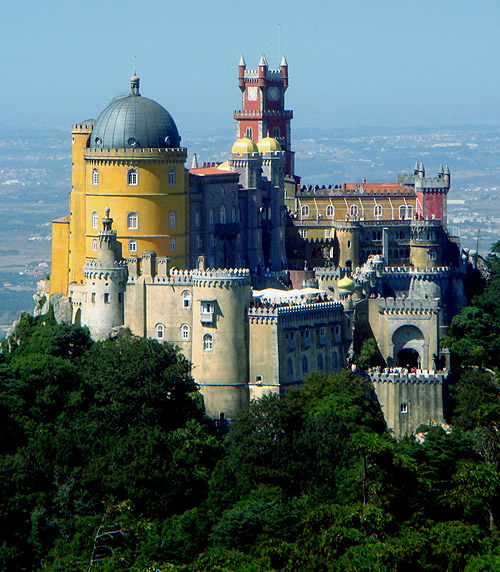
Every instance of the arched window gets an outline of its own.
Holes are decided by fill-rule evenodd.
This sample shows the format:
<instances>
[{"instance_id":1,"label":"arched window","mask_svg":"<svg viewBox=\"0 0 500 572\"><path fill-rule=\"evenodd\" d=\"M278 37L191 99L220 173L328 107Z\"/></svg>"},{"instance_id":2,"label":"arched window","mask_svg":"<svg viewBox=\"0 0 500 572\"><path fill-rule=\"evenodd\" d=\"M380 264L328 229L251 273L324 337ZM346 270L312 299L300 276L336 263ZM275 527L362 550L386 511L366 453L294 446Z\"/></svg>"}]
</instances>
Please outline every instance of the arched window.
<instances>
[{"instance_id":1,"label":"arched window","mask_svg":"<svg viewBox=\"0 0 500 572\"><path fill-rule=\"evenodd\" d=\"M199 211L197 210L195 213L195 225L196 227L200 227L201 222L200 215Z\"/></svg>"},{"instance_id":2,"label":"arched window","mask_svg":"<svg viewBox=\"0 0 500 572\"><path fill-rule=\"evenodd\" d=\"M203 350L206 351L212 351L213 349L213 338L211 334L205 334L203 337Z\"/></svg>"},{"instance_id":3,"label":"arched window","mask_svg":"<svg viewBox=\"0 0 500 572\"><path fill-rule=\"evenodd\" d=\"M323 360L323 356L320 352L317 357L317 366L319 371L323 370L324 364Z\"/></svg>"},{"instance_id":4,"label":"arched window","mask_svg":"<svg viewBox=\"0 0 500 572\"><path fill-rule=\"evenodd\" d=\"M94 229L98 229L98 224L99 222L98 217L98 213L97 211L93 211L92 214L92 228Z\"/></svg>"},{"instance_id":5,"label":"arched window","mask_svg":"<svg viewBox=\"0 0 500 572\"><path fill-rule=\"evenodd\" d=\"M252 128L248 127L247 127L245 131L245 137L251 139L253 139L253 132Z\"/></svg>"},{"instance_id":6,"label":"arched window","mask_svg":"<svg viewBox=\"0 0 500 572\"><path fill-rule=\"evenodd\" d=\"M130 230L137 230L138 228L138 213L136 212L129 212L127 216L127 229Z\"/></svg>"},{"instance_id":7,"label":"arched window","mask_svg":"<svg viewBox=\"0 0 500 572\"><path fill-rule=\"evenodd\" d=\"M308 205L303 205L301 208L301 216L304 217L309 217L310 213L310 210Z\"/></svg>"},{"instance_id":8,"label":"arched window","mask_svg":"<svg viewBox=\"0 0 500 572\"><path fill-rule=\"evenodd\" d=\"M302 372L303 374L307 374L308 372L308 361L306 356L303 356L302 361Z\"/></svg>"},{"instance_id":9,"label":"arched window","mask_svg":"<svg viewBox=\"0 0 500 572\"><path fill-rule=\"evenodd\" d=\"M175 210L171 210L170 212L169 210L169 229L174 230L176 229L176 212Z\"/></svg>"},{"instance_id":10,"label":"arched window","mask_svg":"<svg viewBox=\"0 0 500 572\"><path fill-rule=\"evenodd\" d=\"M407 205L406 218L408 219L412 219L413 217L413 206L411 205Z\"/></svg>"},{"instance_id":11,"label":"arched window","mask_svg":"<svg viewBox=\"0 0 500 572\"><path fill-rule=\"evenodd\" d=\"M294 373L293 363L291 358L288 358L287 363L287 374L289 378L289 379L293 379Z\"/></svg>"},{"instance_id":12,"label":"arched window","mask_svg":"<svg viewBox=\"0 0 500 572\"><path fill-rule=\"evenodd\" d=\"M406 207L407 206L403 205L399 207L399 218L402 220L406 218Z\"/></svg>"},{"instance_id":13,"label":"arched window","mask_svg":"<svg viewBox=\"0 0 500 572\"><path fill-rule=\"evenodd\" d=\"M335 209L333 205L328 205L326 209L326 216L332 218L334 218L335 214Z\"/></svg>"},{"instance_id":14,"label":"arched window","mask_svg":"<svg viewBox=\"0 0 500 572\"><path fill-rule=\"evenodd\" d=\"M93 239L92 244L92 249L93 251L97 251L98 249L98 241L97 239Z\"/></svg>"},{"instance_id":15,"label":"arched window","mask_svg":"<svg viewBox=\"0 0 500 572\"><path fill-rule=\"evenodd\" d=\"M221 224L225 224L226 222L226 209L224 205L221 205L219 215L219 221Z\"/></svg>"},{"instance_id":16,"label":"arched window","mask_svg":"<svg viewBox=\"0 0 500 572\"><path fill-rule=\"evenodd\" d=\"M156 336L158 340L164 339L164 325L162 324L157 324L156 327Z\"/></svg>"},{"instance_id":17,"label":"arched window","mask_svg":"<svg viewBox=\"0 0 500 572\"><path fill-rule=\"evenodd\" d=\"M185 309L190 309L191 307L191 298L192 300L191 293L187 290L182 293L183 307Z\"/></svg>"},{"instance_id":18,"label":"arched window","mask_svg":"<svg viewBox=\"0 0 500 572\"><path fill-rule=\"evenodd\" d=\"M429 260L432 261L436 261L437 259L437 254L436 250L432 249L430 249L428 253Z\"/></svg>"},{"instance_id":19,"label":"arched window","mask_svg":"<svg viewBox=\"0 0 500 572\"><path fill-rule=\"evenodd\" d=\"M175 167L171 167L170 169L169 167L168 177L169 185L171 185L171 186L176 184L176 171Z\"/></svg>"},{"instance_id":20,"label":"arched window","mask_svg":"<svg viewBox=\"0 0 500 572\"><path fill-rule=\"evenodd\" d=\"M182 341L188 341L190 338L190 330L189 325L185 324L184 323L181 327L181 337Z\"/></svg>"},{"instance_id":21,"label":"arched window","mask_svg":"<svg viewBox=\"0 0 500 572\"><path fill-rule=\"evenodd\" d=\"M138 170L135 168L131 168L127 170L127 185L130 186L137 186L138 184Z\"/></svg>"},{"instance_id":22,"label":"arched window","mask_svg":"<svg viewBox=\"0 0 500 572\"><path fill-rule=\"evenodd\" d=\"M214 212L212 208L211 208L209 212L209 224L214 224Z\"/></svg>"},{"instance_id":23,"label":"arched window","mask_svg":"<svg viewBox=\"0 0 500 572\"><path fill-rule=\"evenodd\" d=\"M171 252L175 252L176 248L176 240L175 238L171 238L170 241L170 250Z\"/></svg>"},{"instance_id":24,"label":"arched window","mask_svg":"<svg viewBox=\"0 0 500 572\"><path fill-rule=\"evenodd\" d=\"M273 130L273 137L276 138L280 137L280 128L278 127L274 127Z\"/></svg>"},{"instance_id":25,"label":"arched window","mask_svg":"<svg viewBox=\"0 0 500 572\"><path fill-rule=\"evenodd\" d=\"M237 222L237 213L236 208L234 205L231 210L231 222Z\"/></svg>"},{"instance_id":26,"label":"arched window","mask_svg":"<svg viewBox=\"0 0 500 572\"><path fill-rule=\"evenodd\" d=\"M128 246L129 252L137 252L137 241L133 239L131 239L130 241L129 239Z\"/></svg>"},{"instance_id":27,"label":"arched window","mask_svg":"<svg viewBox=\"0 0 500 572\"><path fill-rule=\"evenodd\" d=\"M99 184L99 169L97 168L93 168L92 171L92 185L94 186L98 186Z\"/></svg>"},{"instance_id":28,"label":"arched window","mask_svg":"<svg viewBox=\"0 0 500 572\"><path fill-rule=\"evenodd\" d=\"M382 216L382 206L378 204L377 203L374 207L374 216L378 217Z\"/></svg>"},{"instance_id":29,"label":"arched window","mask_svg":"<svg viewBox=\"0 0 500 572\"><path fill-rule=\"evenodd\" d=\"M359 210L357 205L351 205L350 210L350 215L354 217L356 217L358 216L358 212Z\"/></svg>"}]
</instances>

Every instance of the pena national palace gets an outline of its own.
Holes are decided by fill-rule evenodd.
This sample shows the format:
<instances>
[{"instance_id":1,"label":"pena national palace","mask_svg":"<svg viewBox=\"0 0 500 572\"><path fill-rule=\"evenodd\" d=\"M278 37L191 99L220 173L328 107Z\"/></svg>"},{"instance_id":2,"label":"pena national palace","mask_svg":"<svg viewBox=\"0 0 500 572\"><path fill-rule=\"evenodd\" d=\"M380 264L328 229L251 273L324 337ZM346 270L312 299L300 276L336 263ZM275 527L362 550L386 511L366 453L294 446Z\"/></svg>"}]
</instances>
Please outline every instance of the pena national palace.
<instances>
[{"instance_id":1,"label":"pena national palace","mask_svg":"<svg viewBox=\"0 0 500 572\"><path fill-rule=\"evenodd\" d=\"M420 424L445 422L449 360L439 341L453 317L465 302L463 279L469 263L456 238L447 232L447 197L451 183L450 169L442 166L431 176L418 161L411 171L388 183L358 182L312 186L303 184L295 169L291 133L292 111L285 108L285 94L289 84L288 65L284 56L278 69L271 69L263 55L256 69L248 69L242 56L237 70L242 99L241 109L234 113L238 136L224 162L198 164L195 155L191 167L186 167L187 153L174 119L159 103L141 95L139 77L132 75L129 94L115 98L95 120L72 126L72 182L68 215L54 221L51 278L39 284L39 300L49 299L39 311L46 312L50 302L58 319L87 325L94 340L118 335L122 330L177 345L193 365L193 373L210 417L230 419L250 400L271 393L283 393L296 386L312 371L334 372L346 367L356 367L353 358L367 338L374 340L384 364L367 372L389 427L397 436L413 433Z\"/></svg>"}]
</instances>

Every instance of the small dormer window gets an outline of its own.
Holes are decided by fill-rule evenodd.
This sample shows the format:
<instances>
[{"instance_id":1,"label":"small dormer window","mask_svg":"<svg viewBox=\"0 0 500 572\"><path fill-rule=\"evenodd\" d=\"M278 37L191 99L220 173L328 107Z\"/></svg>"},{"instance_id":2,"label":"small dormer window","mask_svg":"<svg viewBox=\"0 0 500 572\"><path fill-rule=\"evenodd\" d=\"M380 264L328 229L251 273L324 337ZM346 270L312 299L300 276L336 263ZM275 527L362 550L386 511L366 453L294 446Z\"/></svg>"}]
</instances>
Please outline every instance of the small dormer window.
<instances>
[{"instance_id":1,"label":"small dormer window","mask_svg":"<svg viewBox=\"0 0 500 572\"><path fill-rule=\"evenodd\" d=\"M130 186L137 186L138 184L138 171L136 168L132 168L127 170L127 185Z\"/></svg>"},{"instance_id":2,"label":"small dormer window","mask_svg":"<svg viewBox=\"0 0 500 572\"><path fill-rule=\"evenodd\" d=\"M99 169L97 168L93 168L92 171L92 185L94 186L98 186L99 184Z\"/></svg>"}]
</instances>

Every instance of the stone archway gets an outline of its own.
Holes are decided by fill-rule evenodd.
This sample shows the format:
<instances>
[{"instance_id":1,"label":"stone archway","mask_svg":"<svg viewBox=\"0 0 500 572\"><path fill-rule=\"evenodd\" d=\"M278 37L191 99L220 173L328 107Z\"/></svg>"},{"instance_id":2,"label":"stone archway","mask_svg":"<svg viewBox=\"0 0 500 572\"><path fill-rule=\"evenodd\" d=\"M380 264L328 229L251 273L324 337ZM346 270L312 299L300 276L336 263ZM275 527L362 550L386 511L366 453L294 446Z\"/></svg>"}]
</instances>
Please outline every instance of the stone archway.
<instances>
[{"instance_id":1,"label":"stone archway","mask_svg":"<svg viewBox=\"0 0 500 572\"><path fill-rule=\"evenodd\" d=\"M417 327L412 325L404 325L395 330L392 336L393 350L393 355L396 360L396 365L404 367L415 367L419 368L424 361L424 353L425 337L421 330Z\"/></svg>"}]
</instances>

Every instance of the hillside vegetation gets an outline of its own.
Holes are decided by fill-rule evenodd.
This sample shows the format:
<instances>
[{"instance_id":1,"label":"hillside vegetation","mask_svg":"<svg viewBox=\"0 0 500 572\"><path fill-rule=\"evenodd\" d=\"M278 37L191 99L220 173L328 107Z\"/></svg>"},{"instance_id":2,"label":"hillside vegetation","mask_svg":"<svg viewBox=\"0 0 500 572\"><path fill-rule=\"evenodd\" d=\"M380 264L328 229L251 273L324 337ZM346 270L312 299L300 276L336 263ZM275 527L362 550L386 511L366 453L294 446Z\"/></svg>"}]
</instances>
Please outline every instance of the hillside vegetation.
<instances>
[{"instance_id":1,"label":"hillside vegetation","mask_svg":"<svg viewBox=\"0 0 500 572\"><path fill-rule=\"evenodd\" d=\"M0 570L5 571L169 571L173 572L444 571L470 572L500 570L500 436L500 407L497 374L500 367L500 263L494 251L488 262L491 274L483 291L454 319L446 342L453 351L456 372L452 387L451 431L426 426L424 442L394 440L389 434L368 382L361 376L345 371L334 375L312 374L301 388L282 397L270 396L251 403L224 435L204 417L201 398L190 375L190 365L174 347L148 339L127 338L93 343L84 328L56 324L51 315L35 318L24 314L13 335L3 341L0 357Z\"/></svg>"}]
</instances>

